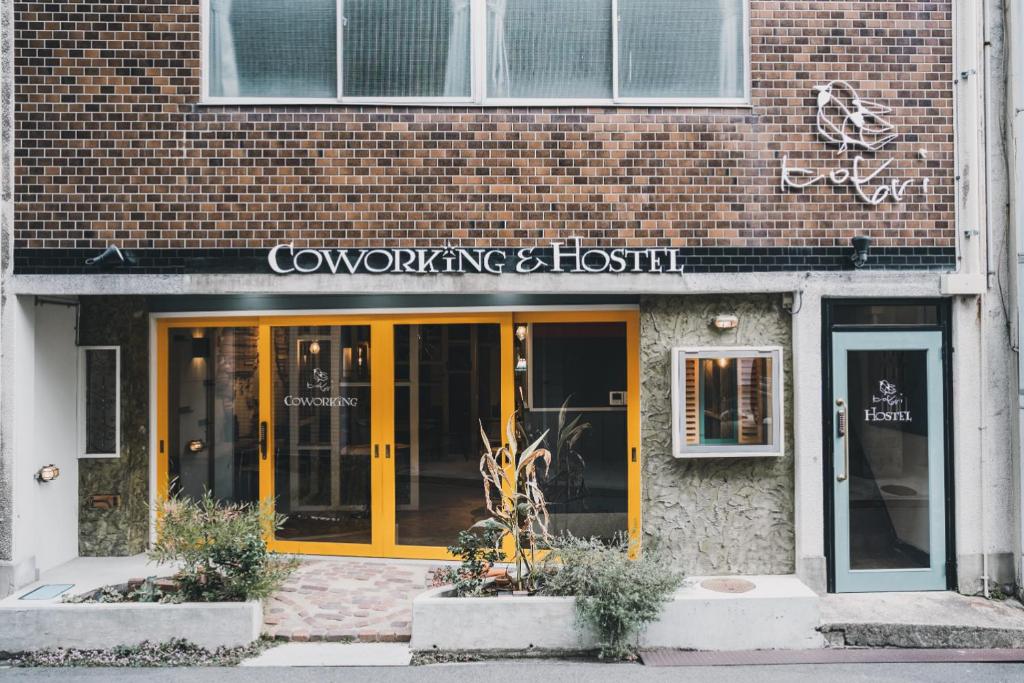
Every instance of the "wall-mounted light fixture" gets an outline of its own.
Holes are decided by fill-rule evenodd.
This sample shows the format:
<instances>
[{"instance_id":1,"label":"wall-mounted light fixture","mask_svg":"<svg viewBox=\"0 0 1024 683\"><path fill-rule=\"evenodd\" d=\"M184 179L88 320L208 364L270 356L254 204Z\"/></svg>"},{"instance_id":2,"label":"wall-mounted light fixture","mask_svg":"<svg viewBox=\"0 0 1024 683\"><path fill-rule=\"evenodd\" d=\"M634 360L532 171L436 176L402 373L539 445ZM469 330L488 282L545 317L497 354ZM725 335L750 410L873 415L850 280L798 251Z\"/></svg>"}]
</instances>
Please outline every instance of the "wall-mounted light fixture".
<instances>
[{"instance_id":1,"label":"wall-mounted light fixture","mask_svg":"<svg viewBox=\"0 0 1024 683\"><path fill-rule=\"evenodd\" d=\"M321 349L320 343L318 341L314 341L310 343L308 349L310 354L314 355L318 355L320 353Z\"/></svg>"},{"instance_id":2,"label":"wall-mounted light fixture","mask_svg":"<svg viewBox=\"0 0 1024 683\"><path fill-rule=\"evenodd\" d=\"M191 355L193 359L204 358L208 358L210 353L210 340L206 337L195 337L191 339Z\"/></svg>"},{"instance_id":3,"label":"wall-mounted light fixture","mask_svg":"<svg viewBox=\"0 0 1024 683\"><path fill-rule=\"evenodd\" d=\"M721 315L717 315L711 319L710 326L717 330L721 331L734 329L738 327L739 321L738 316L722 314Z\"/></svg>"},{"instance_id":4,"label":"wall-mounted light fixture","mask_svg":"<svg viewBox=\"0 0 1024 683\"><path fill-rule=\"evenodd\" d=\"M195 439L189 441L187 445L189 452L193 453L197 453L201 452L205 450L206 446L204 441L199 439Z\"/></svg>"},{"instance_id":5,"label":"wall-mounted light fixture","mask_svg":"<svg viewBox=\"0 0 1024 683\"><path fill-rule=\"evenodd\" d=\"M859 269L864 267L868 261L871 242L871 238L867 236L857 236L850 239L855 252L850 256L850 260L855 268Z\"/></svg>"},{"instance_id":6,"label":"wall-mounted light fixture","mask_svg":"<svg viewBox=\"0 0 1024 683\"><path fill-rule=\"evenodd\" d=\"M44 483L52 481L59 477L60 471L58 467L52 464L49 464L43 467L35 473L35 477L38 482Z\"/></svg>"}]
</instances>

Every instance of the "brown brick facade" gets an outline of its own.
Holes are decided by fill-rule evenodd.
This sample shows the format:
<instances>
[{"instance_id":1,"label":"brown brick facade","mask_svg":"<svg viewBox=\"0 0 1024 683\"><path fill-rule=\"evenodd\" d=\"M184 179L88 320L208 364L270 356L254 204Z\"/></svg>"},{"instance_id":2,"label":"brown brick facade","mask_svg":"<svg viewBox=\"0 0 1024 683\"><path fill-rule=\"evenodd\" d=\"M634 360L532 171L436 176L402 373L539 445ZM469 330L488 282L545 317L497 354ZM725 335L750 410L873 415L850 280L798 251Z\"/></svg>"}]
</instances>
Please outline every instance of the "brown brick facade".
<instances>
[{"instance_id":1,"label":"brown brick facade","mask_svg":"<svg viewBox=\"0 0 1024 683\"><path fill-rule=\"evenodd\" d=\"M576 235L600 246L832 247L846 244L853 234L870 234L879 246L950 247L954 245L952 20L950 1L751 0L752 108L535 108L315 106L301 107L201 106L199 0L141 0L137 2L16 2L16 248L97 248L114 241L128 248L259 248L283 241L319 246L423 246L442 242L509 247ZM822 171L837 166L837 155L814 133L815 85L837 78L851 82L864 97L888 104L901 136L881 157L894 157L893 174L918 180L902 202L868 206L849 188L824 183L801 191L780 190L781 156ZM931 184L926 194L918 183L926 176Z\"/></svg>"}]
</instances>

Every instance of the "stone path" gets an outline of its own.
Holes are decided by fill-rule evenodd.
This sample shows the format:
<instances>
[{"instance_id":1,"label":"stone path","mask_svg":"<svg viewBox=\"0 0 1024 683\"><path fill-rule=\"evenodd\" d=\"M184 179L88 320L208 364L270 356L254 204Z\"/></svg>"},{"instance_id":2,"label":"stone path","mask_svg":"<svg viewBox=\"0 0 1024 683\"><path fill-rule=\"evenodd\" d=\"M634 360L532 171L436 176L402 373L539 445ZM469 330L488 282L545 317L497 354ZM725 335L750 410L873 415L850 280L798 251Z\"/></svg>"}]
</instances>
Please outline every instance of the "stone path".
<instances>
[{"instance_id":1,"label":"stone path","mask_svg":"<svg viewBox=\"0 0 1024 683\"><path fill-rule=\"evenodd\" d=\"M279 592L265 602L264 634L277 639L295 641L323 641L404 642L411 638L412 598L429 588L431 570L442 563L350 558L326 558L322 559L305 559Z\"/></svg>"}]
</instances>

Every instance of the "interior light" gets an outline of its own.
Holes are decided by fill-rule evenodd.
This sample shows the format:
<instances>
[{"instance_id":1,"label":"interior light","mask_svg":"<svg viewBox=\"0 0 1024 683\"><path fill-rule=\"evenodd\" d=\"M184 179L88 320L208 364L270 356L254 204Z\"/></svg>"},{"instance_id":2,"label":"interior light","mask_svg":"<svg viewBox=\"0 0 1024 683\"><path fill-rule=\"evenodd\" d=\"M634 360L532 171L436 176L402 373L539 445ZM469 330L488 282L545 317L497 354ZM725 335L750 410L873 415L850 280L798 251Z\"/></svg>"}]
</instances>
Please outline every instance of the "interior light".
<instances>
[{"instance_id":1,"label":"interior light","mask_svg":"<svg viewBox=\"0 0 1024 683\"><path fill-rule=\"evenodd\" d=\"M727 367L729 363L729 359L727 358L718 358L717 362L720 368L725 368Z\"/></svg>"},{"instance_id":2,"label":"interior light","mask_svg":"<svg viewBox=\"0 0 1024 683\"><path fill-rule=\"evenodd\" d=\"M44 466L34 475L38 482L49 482L59 477L60 471L58 467L52 464Z\"/></svg>"},{"instance_id":3,"label":"interior light","mask_svg":"<svg viewBox=\"0 0 1024 683\"><path fill-rule=\"evenodd\" d=\"M191 341L191 355L193 359L202 358L208 358L210 351L210 343L209 338L201 337L194 337Z\"/></svg>"},{"instance_id":4,"label":"interior light","mask_svg":"<svg viewBox=\"0 0 1024 683\"><path fill-rule=\"evenodd\" d=\"M188 442L188 450L192 453L198 453L203 451L206 447L204 441L199 439L195 439Z\"/></svg>"},{"instance_id":5,"label":"interior light","mask_svg":"<svg viewBox=\"0 0 1024 683\"><path fill-rule=\"evenodd\" d=\"M313 355L317 355L321 352L321 347L318 341L313 341L308 347L309 353Z\"/></svg>"},{"instance_id":6,"label":"interior light","mask_svg":"<svg viewBox=\"0 0 1024 683\"><path fill-rule=\"evenodd\" d=\"M521 342L525 342L527 338L528 334L528 329L526 325L519 325L515 331L515 335L517 339Z\"/></svg>"},{"instance_id":7,"label":"interior light","mask_svg":"<svg viewBox=\"0 0 1024 683\"><path fill-rule=\"evenodd\" d=\"M517 359L515 369L516 372L525 372L527 369L527 362L526 358L522 356L518 356Z\"/></svg>"}]
</instances>

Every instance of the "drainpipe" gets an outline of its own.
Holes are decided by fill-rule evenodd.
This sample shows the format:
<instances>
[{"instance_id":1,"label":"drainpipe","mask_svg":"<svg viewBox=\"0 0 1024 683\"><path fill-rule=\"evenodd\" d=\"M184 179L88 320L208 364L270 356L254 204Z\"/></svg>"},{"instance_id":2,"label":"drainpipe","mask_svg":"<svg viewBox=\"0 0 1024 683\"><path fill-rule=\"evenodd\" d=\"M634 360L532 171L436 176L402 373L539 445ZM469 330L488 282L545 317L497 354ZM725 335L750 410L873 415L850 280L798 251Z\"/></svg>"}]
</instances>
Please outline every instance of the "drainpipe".
<instances>
[{"instance_id":1,"label":"drainpipe","mask_svg":"<svg viewBox=\"0 0 1024 683\"><path fill-rule=\"evenodd\" d=\"M989 241L988 219L989 201L987 184L989 171L986 156L988 150L986 90L985 6L988 0L955 0L953 4L954 46L954 107L956 182L955 189L955 211L956 239L960 249L957 271L942 276L940 290L944 296L970 298L975 300L978 350L978 391L981 395L977 416L979 471L979 486L978 497L980 525L979 537L982 567L982 591L987 595L989 581L988 542L986 529L987 503L985 492L985 445L987 429L984 392L980 389L986 385L985 322L985 295L988 289L989 267L987 250ZM974 447L969 442L961 444L960 453L970 452ZM968 435L959 430L957 440L964 440ZM958 326L966 332L966 326Z\"/></svg>"},{"instance_id":2,"label":"drainpipe","mask_svg":"<svg viewBox=\"0 0 1024 683\"><path fill-rule=\"evenodd\" d=\"M1011 273L1012 291L1015 299L1013 309L1016 316L1015 341L1020 339L1020 324L1022 319L1021 272L1024 256L1024 175L1020 164L1024 161L1024 85L1024 51L1012 40L1007 42L1009 91L1008 95L1009 147L1010 203L1011 209L1009 234L1015 239L1014 249L1009 250L1015 257L1012 263ZM1024 387L1024 364L1018 353L1018 393L1016 409L1018 423L1016 459L1017 471L1017 530L1015 567L1019 595L1024 595L1024 501L1024 452L1021 448L1020 420L1024 413L1024 394L1019 393ZM1017 2L1004 5L1006 34L1011 36L1020 35L1024 27L1024 12ZM1020 344L1016 341L1015 348Z\"/></svg>"},{"instance_id":3,"label":"drainpipe","mask_svg":"<svg viewBox=\"0 0 1024 683\"><path fill-rule=\"evenodd\" d=\"M989 21L988 0L982 0L980 4L981 20L981 58L979 62L981 97L981 116L983 136L982 155L984 174L984 220L983 224L984 248L983 272L985 276L986 288L991 274L991 229L990 220L994 216L990 186L991 135L989 129L989 99L991 91L988 63L992 43L987 38L990 28ZM978 298L979 354L979 468L980 535L982 558L982 593L987 600L990 596L990 582L989 551L986 526L987 509L986 483L986 453L987 429L985 381L987 376L986 372L985 297L982 293Z\"/></svg>"}]
</instances>

